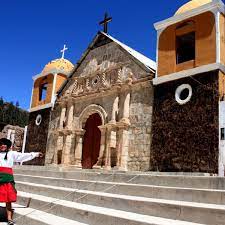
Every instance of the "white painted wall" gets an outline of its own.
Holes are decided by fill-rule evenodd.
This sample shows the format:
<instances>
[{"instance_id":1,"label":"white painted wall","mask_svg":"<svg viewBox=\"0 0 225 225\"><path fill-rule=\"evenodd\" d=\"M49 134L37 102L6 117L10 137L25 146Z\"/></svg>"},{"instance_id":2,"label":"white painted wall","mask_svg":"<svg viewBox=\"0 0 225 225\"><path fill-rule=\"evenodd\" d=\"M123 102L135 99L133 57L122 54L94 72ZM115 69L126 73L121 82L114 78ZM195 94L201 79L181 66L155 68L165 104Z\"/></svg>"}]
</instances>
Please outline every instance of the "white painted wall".
<instances>
[{"instance_id":1,"label":"white painted wall","mask_svg":"<svg viewBox=\"0 0 225 225\"><path fill-rule=\"evenodd\" d=\"M225 140L221 140L221 129L224 128L225 128L225 101L221 101L220 103L219 101L219 164L218 175L222 177L224 176L225 159Z\"/></svg>"}]
</instances>

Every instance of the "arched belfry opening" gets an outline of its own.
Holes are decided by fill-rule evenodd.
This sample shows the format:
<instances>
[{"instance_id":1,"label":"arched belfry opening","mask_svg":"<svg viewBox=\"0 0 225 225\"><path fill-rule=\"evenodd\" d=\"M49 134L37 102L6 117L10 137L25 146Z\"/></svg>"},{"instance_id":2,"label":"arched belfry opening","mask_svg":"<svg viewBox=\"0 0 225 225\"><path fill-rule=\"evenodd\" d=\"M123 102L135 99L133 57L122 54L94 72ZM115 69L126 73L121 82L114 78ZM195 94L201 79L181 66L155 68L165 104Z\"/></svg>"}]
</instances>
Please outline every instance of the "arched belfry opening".
<instances>
[{"instance_id":1,"label":"arched belfry opening","mask_svg":"<svg viewBox=\"0 0 225 225\"><path fill-rule=\"evenodd\" d=\"M93 113L95 114L90 115L86 121L84 128L85 132L83 140L82 157L82 168L85 169L91 169L97 162L99 157L101 140L101 132L98 126L102 125L102 121L100 115L97 113Z\"/></svg>"}]
</instances>

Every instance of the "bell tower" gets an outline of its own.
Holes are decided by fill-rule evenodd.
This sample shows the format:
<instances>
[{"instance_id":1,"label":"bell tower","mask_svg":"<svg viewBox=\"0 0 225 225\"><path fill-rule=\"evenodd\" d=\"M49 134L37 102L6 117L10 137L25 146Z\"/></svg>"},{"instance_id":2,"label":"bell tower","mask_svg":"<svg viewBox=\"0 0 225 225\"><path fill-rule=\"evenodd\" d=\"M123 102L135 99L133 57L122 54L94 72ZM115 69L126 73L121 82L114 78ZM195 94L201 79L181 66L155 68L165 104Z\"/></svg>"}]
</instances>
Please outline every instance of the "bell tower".
<instances>
[{"instance_id":1,"label":"bell tower","mask_svg":"<svg viewBox=\"0 0 225 225\"><path fill-rule=\"evenodd\" d=\"M41 151L45 154L47 140L50 117L51 110L54 106L55 101L57 93L61 86L66 81L73 70L74 66L71 62L64 58L64 53L67 48L64 45L64 49L60 52L62 52L62 57L58 59L50 61L44 68L41 73L33 77L34 82L33 87L31 98L30 107L29 121L27 135L26 150L27 152L34 151ZM36 159L31 162L31 164L35 164L44 165L44 159Z\"/></svg>"},{"instance_id":2,"label":"bell tower","mask_svg":"<svg viewBox=\"0 0 225 225\"><path fill-rule=\"evenodd\" d=\"M178 9L174 16L155 24L157 32L157 73L153 83L155 87L154 101L152 154L151 161L152 170L169 171L198 172L218 173L223 174L222 161L223 150L221 149L222 143L220 134L222 126L223 115L220 110L225 111L223 102L224 98L225 59L224 24L225 26L224 7L223 1L217 0L192 0L187 3Z\"/></svg>"}]
</instances>

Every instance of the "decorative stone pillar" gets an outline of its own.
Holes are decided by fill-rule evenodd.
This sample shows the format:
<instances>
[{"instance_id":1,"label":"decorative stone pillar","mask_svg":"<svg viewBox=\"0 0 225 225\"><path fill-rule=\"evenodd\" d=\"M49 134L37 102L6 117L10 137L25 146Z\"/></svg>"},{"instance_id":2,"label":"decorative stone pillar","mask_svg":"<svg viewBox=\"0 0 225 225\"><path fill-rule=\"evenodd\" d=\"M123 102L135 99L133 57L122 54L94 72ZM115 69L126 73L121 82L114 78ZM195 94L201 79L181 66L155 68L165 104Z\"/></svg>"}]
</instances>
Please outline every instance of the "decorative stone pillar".
<instances>
[{"instance_id":1,"label":"decorative stone pillar","mask_svg":"<svg viewBox=\"0 0 225 225\"><path fill-rule=\"evenodd\" d=\"M105 164L104 154L106 149L106 126L102 125L103 126L98 126L99 130L100 128L101 134L100 149L98 160L96 165L100 167L104 166L102 165Z\"/></svg>"},{"instance_id":2,"label":"decorative stone pillar","mask_svg":"<svg viewBox=\"0 0 225 225\"><path fill-rule=\"evenodd\" d=\"M69 108L68 112L67 127L68 130L72 130L73 124L73 120L74 110L74 106L72 101L69 101L68 104L68 110Z\"/></svg>"},{"instance_id":3,"label":"decorative stone pillar","mask_svg":"<svg viewBox=\"0 0 225 225\"><path fill-rule=\"evenodd\" d=\"M117 96L114 101L113 106L112 112L111 119L110 123L115 123L116 121L116 115L118 112L118 110L119 106L118 108L119 102L119 97Z\"/></svg>"},{"instance_id":4,"label":"decorative stone pillar","mask_svg":"<svg viewBox=\"0 0 225 225\"><path fill-rule=\"evenodd\" d=\"M130 117L130 93L131 92L127 93L124 101L123 114L123 119L122 117L121 122L128 124L130 124L129 115Z\"/></svg>"},{"instance_id":5,"label":"decorative stone pillar","mask_svg":"<svg viewBox=\"0 0 225 225\"><path fill-rule=\"evenodd\" d=\"M82 129L78 129L80 130L76 130L74 131L75 135L75 140L76 138L75 145L75 166L80 167L82 167L81 163L82 157L83 141L83 137L86 131Z\"/></svg>"},{"instance_id":6,"label":"decorative stone pillar","mask_svg":"<svg viewBox=\"0 0 225 225\"><path fill-rule=\"evenodd\" d=\"M118 139L117 146L118 151L117 162L117 168L120 170L128 171L127 170L128 157L129 139L129 134L127 129L123 128L119 128L118 135L117 134Z\"/></svg>"},{"instance_id":7,"label":"decorative stone pillar","mask_svg":"<svg viewBox=\"0 0 225 225\"><path fill-rule=\"evenodd\" d=\"M130 125L130 119L129 121L130 111L130 93L129 91L126 95L124 102L123 111L123 116L121 120L117 123L118 128L117 137L118 141L117 142L117 148L118 152L117 159L117 165L118 169L122 170L127 171L128 158L129 140L129 133L128 129Z\"/></svg>"},{"instance_id":8,"label":"decorative stone pillar","mask_svg":"<svg viewBox=\"0 0 225 225\"><path fill-rule=\"evenodd\" d=\"M56 143L56 147L54 151L54 153L53 164L58 165L59 163L59 155L61 152L61 160L60 160L62 164L62 159L63 143L63 133L61 132L57 132L59 133L55 136L57 136L56 139L57 137Z\"/></svg>"},{"instance_id":9,"label":"decorative stone pillar","mask_svg":"<svg viewBox=\"0 0 225 225\"><path fill-rule=\"evenodd\" d=\"M106 146L105 144L106 148L105 163L105 164L104 168L108 170L112 169L111 168L111 151L110 147L111 137L111 131L110 127L107 127L106 130L106 134L105 132L106 138Z\"/></svg>"},{"instance_id":10,"label":"decorative stone pillar","mask_svg":"<svg viewBox=\"0 0 225 225\"><path fill-rule=\"evenodd\" d=\"M71 163L71 150L72 148L74 135L70 132L70 133L65 132L64 136L65 140L62 153L62 164L68 166L66 165L70 165Z\"/></svg>"},{"instance_id":11,"label":"decorative stone pillar","mask_svg":"<svg viewBox=\"0 0 225 225\"><path fill-rule=\"evenodd\" d=\"M66 106L64 105L62 105L62 107L60 119L59 129L63 129L64 125L63 127L65 121L66 113Z\"/></svg>"},{"instance_id":12,"label":"decorative stone pillar","mask_svg":"<svg viewBox=\"0 0 225 225\"><path fill-rule=\"evenodd\" d=\"M103 161L104 163L104 168L108 170L112 169L111 168L111 147L115 147L117 146L112 146L112 141L111 139L112 135L111 135L113 130L114 132L116 128L116 125L114 124L109 123L103 126L100 126L101 134L102 132L101 143L100 152L99 156L98 165L103 165Z\"/></svg>"}]
</instances>

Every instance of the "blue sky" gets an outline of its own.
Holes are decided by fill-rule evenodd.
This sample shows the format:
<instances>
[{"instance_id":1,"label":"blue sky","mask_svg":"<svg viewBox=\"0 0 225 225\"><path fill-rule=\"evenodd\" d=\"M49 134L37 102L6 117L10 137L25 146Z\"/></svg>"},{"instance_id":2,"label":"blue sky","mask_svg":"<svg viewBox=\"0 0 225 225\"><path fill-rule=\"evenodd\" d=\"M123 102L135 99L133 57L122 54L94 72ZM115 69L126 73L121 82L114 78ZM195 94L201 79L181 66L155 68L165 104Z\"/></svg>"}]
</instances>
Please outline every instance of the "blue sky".
<instances>
[{"instance_id":1,"label":"blue sky","mask_svg":"<svg viewBox=\"0 0 225 225\"><path fill-rule=\"evenodd\" d=\"M44 66L53 59L61 57L60 51L65 43L69 48L64 55L68 59L75 64L83 52L96 34L98 30L102 29L97 23L103 19L106 10L113 19L109 26L109 34L150 58L155 60L156 44L156 32L153 26L154 23L172 16L179 7L189 0L81 0L5 0L1 0L0 13L0 74L1 82L0 95L7 101L19 102L21 107L25 109L29 108L30 99L33 82L31 77L41 72Z\"/></svg>"}]
</instances>

